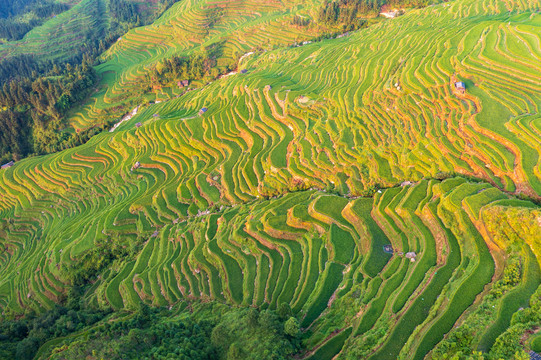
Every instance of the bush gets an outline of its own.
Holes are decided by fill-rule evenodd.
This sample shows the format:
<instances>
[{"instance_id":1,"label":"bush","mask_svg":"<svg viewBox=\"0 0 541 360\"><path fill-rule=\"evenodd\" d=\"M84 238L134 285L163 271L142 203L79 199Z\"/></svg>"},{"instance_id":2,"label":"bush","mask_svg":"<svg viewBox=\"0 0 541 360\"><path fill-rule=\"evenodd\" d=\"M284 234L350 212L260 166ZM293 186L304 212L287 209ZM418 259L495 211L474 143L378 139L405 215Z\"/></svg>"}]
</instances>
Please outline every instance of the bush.
<instances>
[{"instance_id":1,"label":"bush","mask_svg":"<svg viewBox=\"0 0 541 360\"><path fill-rule=\"evenodd\" d=\"M538 336L534 338L531 343L531 349L536 352L539 353L541 353L541 336Z\"/></svg>"}]
</instances>

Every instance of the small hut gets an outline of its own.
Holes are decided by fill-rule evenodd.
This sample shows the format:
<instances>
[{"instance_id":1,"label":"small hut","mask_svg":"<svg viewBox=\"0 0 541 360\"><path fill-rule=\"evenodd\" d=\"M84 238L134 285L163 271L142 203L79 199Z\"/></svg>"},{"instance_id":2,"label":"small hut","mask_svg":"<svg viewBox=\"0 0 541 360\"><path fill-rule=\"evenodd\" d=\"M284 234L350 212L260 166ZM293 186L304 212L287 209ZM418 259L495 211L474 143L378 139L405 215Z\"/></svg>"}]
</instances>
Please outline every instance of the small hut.
<instances>
[{"instance_id":1,"label":"small hut","mask_svg":"<svg viewBox=\"0 0 541 360\"><path fill-rule=\"evenodd\" d=\"M270 91L272 89L271 85L266 85L264 89L267 91Z\"/></svg>"},{"instance_id":2,"label":"small hut","mask_svg":"<svg viewBox=\"0 0 541 360\"><path fill-rule=\"evenodd\" d=\"M154 115L153 113L153 117L157 118L158 116L159 118L159 114L155 113Z\"/></svg>"},{"instance_id":3,"label":"small hut","mask_svg":"<svg viewBox=\"0 0 541 360\"><path fill-rule=\"evenodd\" d=\"M3 170L11 167L14 165L14 161L11 161L7 163L2 165L0 168Z\"/></svg>"},{"instance_id":4,"label":"small hut","mask_svg":"<svg viewBox=\"0 0 541 360\"><path fill-rule=\"evenodd\" d=\"M140 128L142 125L141 121L140 123L139 121L138 124L137 122L135 126L137 127L135 128Z\"/></svg>"},{"instance_id":5,"label":"small hut","mask_svg":"<svg viewBox=\"0 0 541 360\"><path fill-rule=\"evenodd\" d=\"M464 94L466 87L464 82L455 82L455 89L461 93Z\"/></svg>"},{"instance_id":6,"label":"small hut","mask_svg":"<svg viewBox=\"0 0 541 360\"><path fill-rule=\"evenodd\" d=\"M200 109L199 114L200 115L202 115L208 111L208 108L204 107Z\"/></svg>"},{"instance_id":7,"label":"small hut","mask_svg":"<svg viewBox=\"0 0 541 360\"><path fill-rule=\"evenodd\" d=\"M189 84L189 80L182 80L177 83L179 87L187 87Z\"/></svg>"},{"instance_id":8,"label":"small hut","mask_svg":"<svg viewBox=\"0 0 541 360\"><path fill-rule=\"evenodd\" d=\"M139 161L138 161L132 166L131 171L138 169L139 168L140 168L141 165Z\"/></svg>"},{"instance_id":9,"label":"small hut","mask_svg":"<svg viewBox=\"0 0 541 360\"><path fill-rule=\"evenodd\" d=\"M241 74L246 74L247 73L247 69L243 69L239 72L241 72Z\"/></svg>"},{"instance_id":10,"label":"small hut","mask_svg":"<svg viewBox=\"0 0 541 360\"><path fill-rule=\"evenodd\" d=\"M393 249L392 245L384 245L383 247L383 251L386 253L391 254L393 254Z\"/></svg>"}]
</instances>

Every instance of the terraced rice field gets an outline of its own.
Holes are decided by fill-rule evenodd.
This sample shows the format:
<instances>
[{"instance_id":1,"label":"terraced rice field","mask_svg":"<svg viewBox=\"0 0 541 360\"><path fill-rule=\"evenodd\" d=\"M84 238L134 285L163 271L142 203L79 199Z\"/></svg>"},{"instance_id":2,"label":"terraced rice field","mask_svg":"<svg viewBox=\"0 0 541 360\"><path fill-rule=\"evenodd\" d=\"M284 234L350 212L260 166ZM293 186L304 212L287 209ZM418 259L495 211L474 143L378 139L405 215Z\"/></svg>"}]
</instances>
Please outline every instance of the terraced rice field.
<instances>
[{"instance_id":1,"label":"terraced rice field","mask_svg":"<svg viewBox=\"0 0 541 360\"><path fill-rule=\"evenodd\" d=\"M71 263L100 240L145 244L131 261L118 261L94 284L85 301L112 309L134 308L141 301L164 307L186 298L214 299L234 305L272 307L287 303L311 334L307 341L312 359L329 359L334 356L376 359L423 359L466 313L471 312L503 272L507 243L517 236L525 242L520 257L527 266L520 283L498 303L496 323L475 336L480 348L488 349L508 325L517 301L525 303L539 285L539 232L513 228L512 217L502 217L498 228L489 224L487 214L516 208L538 219L539 206L512 197L512 192L541 197L539 154L541 130L537 108L540 102L541 68L524 65L540 63L538 3L458 0L418 10L339 39L252 54L240 64L249 73L228 76L178 98L145 107L114 131L95 136L87 144L49 156L29 158L0 173L0 307L4 314L18 314L29 308L38 311L50 308L63 296ZM153 26L133 30L112 48L100 71L111 76L109 86L73 122L78 128L89 124L130 89L130 85L153 61L177 53L185 54L226 34L227 52L243 52L270 39L253 30L262 26L283 45L298 35L278 31L287 2L268 2L259 15L234 2L220 3L227 15L204 34L189 31L202 28L208 8L195 1L179 2ZM443 181L426 180L442 173L460 173L484 179L491 183L471 182L456 176ZM467 82L464 96L452 91L456 78ZM415 252L415 262L404 257L406 252ZM394 254L384 253L384 245L392 245ZM405 179L416 184L398 186Z\"/></svg>"},{"instance_id":2,"label":"terraced rice field","mask_svg":"<svg viewBox=\"0 0 541 360\"><path fill-rule=\"evenodd\" d=\"M103 140L63 154L63 164L56 159L54 172L40 159L36 158L33 171L49 181L26 182L17 201L26 208L24 212L11 210L2 223L4 243L0 305L4 313L18 312L28 307L38 310L47 309L62 296L69 265L79 254L92 247L95 239L147 239L135 261L118 263L97 282L86 301L116 309L134 308L140 300L163 307L186 298L214 299L244 306L277 306L286 302L302 320L302 326L313 328L314 345L325 338L321 352L335 354L343 348L344 354L356 341L370 341L372 332L383 327L393 330L373 344L372 359L387 358L415 350L415 358L421 358L430 351L491 281L495 269L494 260L503 249L486 247L480 214L482 210L506 201L508 197L487 184L470 183L458 177L444 181L422 181L417 185L389 189L377 194L376 198L348 198L315 190L295 192L269 200L250 200L242 204L216 205L227 199L207 176L198 176L179 187L172 181L174 169L165 165L145 166L131 172L111 165L123 162L111 160L125 152L113 145L113 136L107 149ZM354 312L341 315L350 329L332 333L322 312L333 312L333 303L352 297ZM14 186L20 172L31 173L20 165L5 172L4 184ZM75 183L93 174L99 174L91 187L79 187ZM525 282L526 296L540 283L538 274L530 284ZM505 328L494 327L487 331L489 337L498 336ZM535 274L539 273L539 265L534 256L529 262ZM384 253L381 244L394 246L394 255ZM414 250L418 261L412 262L403 255ZM194 203L182 202L183 196L194 196ZM46 189L48 194L31 198ZM105 165L112 168L102 174ZM189 194L198 189L197 197Z\"/></svg>"},{"instance_id":3,"label":"terraced rice field","mask_svg":"<svg viewBox=\"0 0 541 360\"><path fill-rule=\"evenodd\" d=\"M281 140L276 151L284 151L288 145L297 158L287 166L300 167L304 155L312 168L349 167L350 161L364 164L334 180L344 188L344 182L367 178L384 185L391 185L403 180L415 180L440 173L461 173L485 179L502 189L539 198L541 192L539 151L540 133L538 109L541 80L538 66L541 53L537 36L540 24L537 2L528 2L528 9L522 3L461 0L412 11L391 21L384 21L343 38L251 55L243 59L241 66L250 72L242 76L229 76L199 90L170 101L168 108L154 110L164 116L190 110L192 114L201 106L210 106L210 122L239 121L242 114L244 123L256 111L255 123L263 115L282 123L284 130L274 129ZM205 22L206 4L187 2L177 4L152 26L136 29L124 36L106 55L108 61L98 69L106 76L108 85L71 121L76 128L82 129L110 118L111 109L129 100L130 89L149 66L175 54L185 55L219 40L224 42L224 60L264 44L284 45L311 34L282 26L287 18L282 16L273 21L271 14L282 12L279 4L270 3L267 15L242 14L246 6L231 1L221 5L226 15L203 34L189 30L196 19ZM453 81L465 80L467 90L464 95L453 92ZM157 93L157 99L172 98L175 93ZM267 36L274 35L276 39L260 38L258 28ZM273 87L268 93L263 90L267 84ZM232 20L238 18L244 19L240 25Z\"/></svg>"},{"instance_id":4,"label":"terraced rice field","mask_svg":"<svg viewBox=\"0 0 541 360\"><path fill-rule=\"evenodd\" d=\"M139 93L139 82L147 71L161 61L176 56L188 56L206 48L218 48L217 65L219 69L258 48L272 49L315 37L327 29L320 27L298 27L291 23L295 15L312 18L321 1L240 1L236 0L216 1L207 0L203 1L181 1L175 4L159 19L151 25L133 29L119 39L103 56L105 63L96 68L107 86L97 93L81 111L69 120L76 129L84 129L94 125L104 123L111 118L111 109L122 108L142 99L134 93ZM162 88L151 94L146 94L144 98L159 101L174 98L186 90L175 88ZM113 115L118 115L113 109Z\"/></svg>"}]
</instances>

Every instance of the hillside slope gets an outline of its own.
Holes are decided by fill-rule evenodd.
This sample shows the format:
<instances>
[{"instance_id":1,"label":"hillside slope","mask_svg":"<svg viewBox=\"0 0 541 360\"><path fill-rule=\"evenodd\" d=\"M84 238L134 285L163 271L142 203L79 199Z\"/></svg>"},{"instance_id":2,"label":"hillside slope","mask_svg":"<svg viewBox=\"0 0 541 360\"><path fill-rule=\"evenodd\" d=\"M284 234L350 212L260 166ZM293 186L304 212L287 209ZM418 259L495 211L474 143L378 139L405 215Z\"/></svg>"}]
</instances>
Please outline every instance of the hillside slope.
<instances>
[{"instance_id":1,"label":"hillside slope","mask_svg":"<svg viewBox=\"0 0 541 360\"><path fill-rule=\"evenodd\" d=\"M136 309L140 300L156 306L169 306L183 299L213 299L243 306L267 306L273 309L282 304L288 304L304 326L312 328L312 336L306 340L307 346L317 348L314 355L322 351L336 353L344 346L343 356L379 358L399 357L421 359L439 342L488 284L493 288L507 263L505 251L527 263L515 287L523 286L518 302L506 303L500 298L485 300L512 313L527 302L541 282L539 263L532 251L539 235L515 228L519 241L502 231L520 219L516 216L491 218L491 212L514 208L538 218L541 210L528 202L512 200L489 185L455 178L444 181L423 181L416 185L389 189L377 194L374 200L367 198L350 199L317 191L300 191L279 198L226 207L192 215L187 205L175 204L172 195L157 201L154 206L124 205L140 197L147 186L160 187L155 181L156 170L136 170L138 180L115 186L105 181L91 188L92 193L70 201L61 196L37 201L32 209L3 223L4 246L0 303L5 315L29 307L39 312L49 308L66 296L71 283L78 283L81 257L90 250L102 255L120 246L130 250L114 258L85 297L85 302L101 308ZM509 325L509 318L503 318L501 326L491 331L492 343ZM387 254L384 245L392 245L394 254ZM403 255L414 251L415 262ZM212 187L203 196L212 197ZM479 330L478 340L485 332ZM382 336L382 329L390 329Z\"/></svg>"},{"instance_id":2,"label":"hillside slope","mask_svg":"<svg viewBox=\"0 0 541 360\"><path fill-rule=\"evenodd\" d=\"M391 184L404 180L413 180L443 172L468 174L486 179L502 189L538 198L541 192L539 154L539 65L540 51L536 38L540 23L536 2L519 3L497 2L490 6L481 1L461 1L411 11L400 17L379 23L340 39L328 40L300 47L276 50L244 58L240 67L248 70L247 76L228 76L199 91L188 93L175 100L185 89L158 89L152 98L161 100L172 98L166 108L157 107L152 111L164 117L177 116L175 111L195 113L203 106L210 107L209 123L225 123L239 111L246 120L252 112L267 108L268 116L294 129L290 132L285 128L278 136L289 134L292 149L306 147L295 139L311 133L320 139L317 153L325 151L334 167L346 166L351 170L345 177L360 179L365 167L370 171L370 179L381 184ZM258 24L258 17L230 30L234 25L226 15L203 34L192 33L186 22L193 22L191 17L206 19L199 6L186 1L170 9L155 25L131 31L107 53L110 60L97 69L106 76L108 85L71 121L77 129L102 122L120 109L130 110L137 105L137 81L149 66L176 53L188 54L201 46L223 41L223 59L231 59L233 50L240 54L268 41L277 44L293 43L295 30L283 35L275 27L285 26L283 17L275 22L267 15L265 24ZM231 2L225 8L237 17L246 4ZM463 95L453 89L456 81L465 81L466 90ZM351 158L365 165L354 170L348 166ZM326 165L310 155L314 167L321 168ZM264 90L267 85L274 86L267 96ZM294 118L302 119L298 126ZM336 184L345 182L334 178Z\"/></svg>"},{"instance_id":3,"label":"hillside slope","mask_svg":"<svg viewBox=\"0 0 541 360\"><path fill-rule=\"evenodd\" d=\"M257 2L229 1L213 26L202 27L209 20L207 2L189 1L176 4L154 25L129 31L107 54L108 60L97 69L109 82L73 120L74 126L84 128L116 106L134 106L146 96L169 101L143 106L111 132L99 134L84 145L47 156L26 159L0 172L0 307L7 318L30 311L43 312L66 300L73 286L89 285L82 299L85 306L132 311L142 303L166 307L185 301L213 300L241 307L254 306L275 309L286 303L301 323L305 358L422 359L484 351L490 359L511 358L525 347L524 340L539 322L541 207L512 195L541 199L539 91L541 87L538 2L458 0L413 11L342 37L293 47L279 47L309 33L283 31L289 15L309 11L295 2L264 2L267 7L255 12ZM277 49L259 50L241 60L238 71L192 91L159 89L156 94L131 94L150 64L174 54L185 54L221 40L224 62L273 40ZM465 81L465 94L455 90L455 81ZM454 339L465 349L452 348ZM189 38L192 23L198 31Z\"/></svg>"},{"instance_id":4,"label":"hillside slope","mask_svg":"<svg viewBox=\"0 0 541 360\"><path fill-rule=\"evenodd\" d=\"M20 55L30 55L40 61L57 61L62 62L70 59L74 56L90 50L99 40L103 40L108 36L113 17L110 7L110 0L81 0L77 1L58 1L62 3L66 3L72 6L68 10L41 20L46 20L43 24L34 28L25 35L23 39L15 41L7 41L0 44L0 59ZM143 4L139 1L133 0L127 0L125 3L140 4L141 19L150 18L159 10L156 0L150 1Z\"/></svg>"},{"instance_id":5,"label":"hillside slope","mask_svg":"<svg viewBox=\"0 0 541 360\"><path fill-rule=\"evenodd\" d=\"M216 61L215 70L223 72L228 65L234 67L239 58L261 48L267 49L287 46L298 41L308 40L333 29L313 24L305 27L295 25L292 21L296 15L308 19L313 19L315 12L321 5L322 1L250 1L230 1L218 2L206 0L204 1L181 1L176 3L156 21L150 25L133 29L119 39L102 57L104 63L97 67L98 73L102 76L104 85L89 101L82 111L72 116L68 121L75 129L81 130L119 118L136 106L149 101L170 99L184 93L187 89L174 86L155 86L148 93L144 93L149 72L165 60L175 56L185 58L211 48ZM200 80L189 88L198 87L206 83Z\"/></svg>"}]
</instances>

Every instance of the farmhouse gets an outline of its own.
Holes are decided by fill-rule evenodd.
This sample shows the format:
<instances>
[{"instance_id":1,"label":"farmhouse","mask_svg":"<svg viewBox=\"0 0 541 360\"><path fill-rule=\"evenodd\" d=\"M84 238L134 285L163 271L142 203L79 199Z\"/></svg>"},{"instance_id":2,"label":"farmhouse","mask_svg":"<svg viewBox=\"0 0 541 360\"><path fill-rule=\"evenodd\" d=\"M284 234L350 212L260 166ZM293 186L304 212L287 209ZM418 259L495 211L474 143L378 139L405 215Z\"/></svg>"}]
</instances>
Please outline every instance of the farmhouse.
<instances>
[{"instance_id":1,"label":"farmhouse","mask_svg":"<svg viewBox=\"0 0 541 360\"><path fill-rule=\"evenodd\" d=\"M393 249L392 245L384 245L383 247L383 251L386 253L391 254L393 254Z\"/></svg>"},{"instance_id":2,"label":"farmhouse","mask_svg":"<svg viewBox=\"0 0 541 360\"><path fill-rule=\"evenodd\" d=\"M414 252L407 252L405 255L406 258L410 259L411 262L415 262L416 260L416 253Z\"/></svg>"},{"instance_id":3,"label":"farmhouse","mask_svg":"<svg viewBox=\"0 0 541 360\"><path fill-rule=\"evenodd\" d=\"M529 352L530 358L532 360L541 360L541 355L540 355L537 353L533 351L531 351Z\"/></svg>"},{"instance_id":4,"label":"farmhouse","mask_svg":"<svg viewBox=\"0 0 541 360\"><path fill-rule=\"evenodd\" d=\"M132 171L138 169L141 165L139 161L137 161L132 167L131 169Z\"/></svg>"},{"instance_id":5,"label":"farmhouse","mask_svg":"<svg viewBox=\"0 0 541 360\"><path fill-rule=\"evenodd\" d=\"M189 84L189 80L180 80L182 81L178 81L177 85L179 86L177 87L187 87Z\"/></svg>"},{"instance_id":6,"label":"farmhouse","mask_svg":"<svg viewBox=\"0 0 541 360\"><path fill-rule=\"evenodd\" d=\"M393 10L393 11L386 12L382 12L379 14L387 18L395 18L399 16L400 14L401 13L397 10Z\"/></svg>"},{"instance_id":7,"label":"farmhouse","mask_svg":"<svg viewBox=\"0 0 541 360\"><path fill-rule=\"evenodd\" d=\"M14 161L11 161L9 162L5 164L4 164L0 167L2 170L5 169L12 167L14 165Z\"/></svg>"},{"instance_id":8,"label":"farmhouse","mask_svg":"<svg viewBox=\"0 0 541 360\"><path fill-rule=\"evenodd\" d=\"M455 89L462 93L464 93L466 88L464 82L455 82Z\"/></svg>"},{"instance_id":9,"label":"farmhouse","mask_svg":"<svg viewBox=\"0 0 541 360\"><path fill-rule=\"evenodd\" d=\"M200 115L201 115L207 112L208 110L208 108L204 107L200 109L199 114Z\"/></svg>"}]
</instances>

